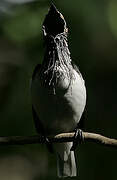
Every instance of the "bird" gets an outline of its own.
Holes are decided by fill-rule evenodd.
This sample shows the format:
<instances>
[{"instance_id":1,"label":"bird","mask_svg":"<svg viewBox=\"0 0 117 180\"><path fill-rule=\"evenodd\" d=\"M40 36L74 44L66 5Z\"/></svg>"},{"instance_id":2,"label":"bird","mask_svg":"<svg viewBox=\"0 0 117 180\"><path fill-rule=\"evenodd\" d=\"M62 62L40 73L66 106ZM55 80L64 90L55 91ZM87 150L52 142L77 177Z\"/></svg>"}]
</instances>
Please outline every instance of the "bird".
<instances>
[{"instance_id":1,"label":"bird","mask_svg":"<svg viewBox=\"0 0 117 180\"><path fill-rule=\"evenodd\" d=\"M68 177L73 177L77 176L77 171L74 148L73 142L57 143L52 145L49 141L47 137L50 135L55 135L61 133L71 132L77 128L82 115L85 108L86 102L86 89L85 82L76 64L72 61L71 56L68 45L68 28L65 20L63 16L55 6L56 5L52 4L49 9L46 15L42 26L44 42L45 46L45 51L43 60L42 64L37 64L32 74L31 89L32 109L33 113L33 117L35 125L37 132L45 138L48 149L49 149L55 152L57 159L57 173L59 178Z\"/></svg>"}]
</instances>

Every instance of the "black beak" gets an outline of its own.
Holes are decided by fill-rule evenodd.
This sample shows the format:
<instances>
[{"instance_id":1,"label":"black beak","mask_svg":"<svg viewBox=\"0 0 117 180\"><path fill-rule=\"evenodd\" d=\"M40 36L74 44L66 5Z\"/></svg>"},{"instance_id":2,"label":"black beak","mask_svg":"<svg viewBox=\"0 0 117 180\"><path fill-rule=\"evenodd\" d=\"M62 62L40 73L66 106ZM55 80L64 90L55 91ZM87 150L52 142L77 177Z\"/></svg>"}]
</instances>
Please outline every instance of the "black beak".
<instances>
[{"instance_id":1,"label":"black beak","mask_svg":"<svg viewBox=\"0 0 117 180\"><path fill-rule=\"evenodd\" d=\"M58 11L54 4L52 3L50 8L49 11L53 11L57 12Z\"/></svg>"},{"instance_id":2,"label":"black beak","mask_svg":"<svg viewBox=\"0 0 117 180\"><path fill-rule=\"evenodd\" d=\"M57 9L54 4L52 4L47 15L46 15L45 19L43 23L43 29L45 37L47 35L55 36L54 37L58 34L65 32L65 29L67 29L66 26L66 22L63 16Z\"/></svg>"}]
</instances>

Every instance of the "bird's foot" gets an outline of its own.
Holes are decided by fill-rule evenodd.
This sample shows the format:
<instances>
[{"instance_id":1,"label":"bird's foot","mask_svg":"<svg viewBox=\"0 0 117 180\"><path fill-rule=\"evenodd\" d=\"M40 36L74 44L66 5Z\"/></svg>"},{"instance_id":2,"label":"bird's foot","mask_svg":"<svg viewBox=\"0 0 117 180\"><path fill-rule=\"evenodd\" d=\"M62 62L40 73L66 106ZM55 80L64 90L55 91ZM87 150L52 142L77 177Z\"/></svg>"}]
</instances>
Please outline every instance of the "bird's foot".
<instances>
[{"instance_id":1,"label":"bird's foot","mask_svg":"<svg viewBox=\"0 0 117 180\"><path fill-rule=\"evenodd\" d=\"M82 143L84 140L82 133L82 130L77 128L76 127L75 131L73 143L73 146L71 147L71 151L74 151L78 145Z\"/></svg>"},{"instance_id":2,"label":"bird's foot","mask_svg":"<svg viewBox=\"0 0 117 180\"><path fill-rule=\"evenodd\" d=\"M43 136L44 140L45 143L47 147L49 152L52 153L54 152L52 143L51 143L47 137L45 136Z\"/></svg>"}]
</instances>

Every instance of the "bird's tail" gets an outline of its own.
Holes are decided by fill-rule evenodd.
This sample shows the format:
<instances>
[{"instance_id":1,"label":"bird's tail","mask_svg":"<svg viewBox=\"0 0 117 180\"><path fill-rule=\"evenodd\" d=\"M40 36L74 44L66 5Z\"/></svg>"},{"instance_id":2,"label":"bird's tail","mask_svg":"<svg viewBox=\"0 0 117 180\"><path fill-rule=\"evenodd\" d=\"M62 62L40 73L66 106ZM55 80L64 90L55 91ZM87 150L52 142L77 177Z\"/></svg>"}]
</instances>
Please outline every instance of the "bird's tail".
<instances>
[{"instance_id":1,"label":"bird's tail","mask_svg":"<svg viewBox=\"0 0 117 180\"><path fill-rule=\"evenodd\" d=\"M69 142L70 143L64 143L58 144L56 148L57 158L57 169L58 177L62 178L63 177L71 177L76 176L77 172L75 158L74 151L70 151L71 148L73 143Z\"/></svg>"}]
</instances>

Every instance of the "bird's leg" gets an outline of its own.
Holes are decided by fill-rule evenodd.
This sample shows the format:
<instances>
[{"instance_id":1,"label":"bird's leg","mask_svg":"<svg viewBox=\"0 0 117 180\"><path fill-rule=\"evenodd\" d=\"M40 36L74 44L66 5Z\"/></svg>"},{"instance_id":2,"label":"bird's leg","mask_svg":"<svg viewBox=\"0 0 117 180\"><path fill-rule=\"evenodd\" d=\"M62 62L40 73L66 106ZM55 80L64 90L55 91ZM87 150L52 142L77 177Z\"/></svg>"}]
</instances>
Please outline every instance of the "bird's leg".
<instances>
[{"instance_id":1,"label":"bird's leg","mask_svg":"<svg viewBox=\"0 0 117 180\"><path fill-rule=\"evenodd\" d=\"M74 151L76 149L77 145L81 144L82 143L84 139L82 134L82 130L77 127L75 130L74 138L73 142L73 146L71 147L71 151Z\"/></svg>"}]
</instances>

